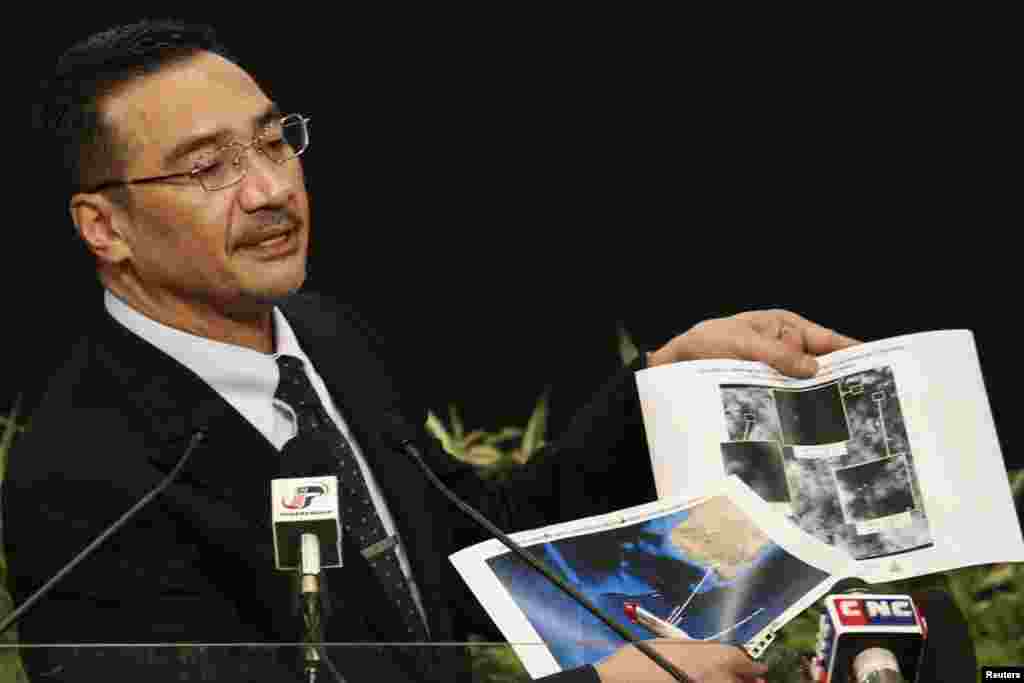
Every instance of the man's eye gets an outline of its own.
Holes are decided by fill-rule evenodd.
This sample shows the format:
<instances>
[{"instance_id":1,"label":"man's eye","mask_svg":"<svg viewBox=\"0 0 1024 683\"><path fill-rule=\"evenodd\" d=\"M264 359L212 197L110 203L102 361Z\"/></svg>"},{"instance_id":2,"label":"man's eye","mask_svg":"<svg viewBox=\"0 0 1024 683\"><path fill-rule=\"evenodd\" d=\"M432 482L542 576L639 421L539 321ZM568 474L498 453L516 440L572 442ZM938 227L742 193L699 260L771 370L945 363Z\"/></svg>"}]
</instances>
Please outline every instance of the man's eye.
<instances>
[{"instance_id":1,"label":"man's eye","mask_svg":"<svg viewBox=\"0 0 1024 683\"><path fill-rule=\"evenodd\" d=\"M195 169L195 173L200 174L205 174L209 173L214 172L223 164L219 161L215 161L196 165Z\"/></svg>"}]
</instances>

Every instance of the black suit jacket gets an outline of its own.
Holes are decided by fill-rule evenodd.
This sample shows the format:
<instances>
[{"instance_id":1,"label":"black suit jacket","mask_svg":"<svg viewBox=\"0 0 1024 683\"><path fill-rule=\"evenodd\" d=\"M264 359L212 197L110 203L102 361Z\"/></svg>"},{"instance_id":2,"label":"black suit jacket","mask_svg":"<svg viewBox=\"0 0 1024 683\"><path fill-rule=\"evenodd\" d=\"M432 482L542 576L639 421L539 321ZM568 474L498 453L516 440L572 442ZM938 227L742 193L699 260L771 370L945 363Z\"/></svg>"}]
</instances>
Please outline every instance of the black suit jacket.
<instances>
[{"instance_id":1,"label":"black suit jacket","mask_svg":"<svg viewBox=\"0 0 1024 683\"><path fill-rule=\"evenodd\" d=\"M207 435L175 482L74 570L19 623L20 638L26 643L300 642L292 576L275 571L269 513L269 480L278 476L279 454L272 444L198 376L100 311L93 325L52 380L28 433L12 450L3 496L4 534L16 604L20 603L167 475L199 429ZM443 480L504 530L515 531L655 500L632 366L615 377L575 419L567 434L503 486L482 482L471 469L449 458L423 429L425 411L399 391L382 359L376 336L351 308L312 294L300 294L281 306L301 345L327 385L378 478L407 549L435 642L463 641L471 631L500 640L500 635L447 560L448 554L484 538L384 436L392 429L385 416L398 413L417 428L424 457ZM331 642L404 642L398 618L356 548L344 547L345 568L327 571L331 611L326 637ZM428 667L386 649L366 648L337 654L335 663L349 681L469 681L466 658L451 648ZM160 681L152 667L133 671L130 658L95 658L54 650L24 652L35 680L100 680L93 676ZM294 650L287 655L264 657L250 674L212 657L203 667L223 666L217 680L293 680L295 675ZM590 667L552 677L564 683L598 680Z\"/></svg>"}]
</instances>

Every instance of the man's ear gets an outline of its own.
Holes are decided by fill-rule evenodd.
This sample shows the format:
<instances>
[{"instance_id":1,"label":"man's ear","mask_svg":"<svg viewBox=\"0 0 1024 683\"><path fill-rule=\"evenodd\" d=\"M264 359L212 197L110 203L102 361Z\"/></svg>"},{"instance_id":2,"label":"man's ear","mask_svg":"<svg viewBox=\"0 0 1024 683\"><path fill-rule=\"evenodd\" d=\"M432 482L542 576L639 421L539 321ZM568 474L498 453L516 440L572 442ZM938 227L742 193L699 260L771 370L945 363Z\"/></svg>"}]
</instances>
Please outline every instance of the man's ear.
<instances>
[{"instance_id":1,"label":"man's ear","mask_svg":"<svg viewBox=\"0 0 1024 683\"><path fill-rule=\"evenodd\" d=\"M79 236L95 256L101 261L113 264L121 262L131 255L130 245L125 238L124 226L127 222L127 216L123 208L100 193L79 193L72 196L69 205L70 214Z\"/></svg>"}]
</instances>

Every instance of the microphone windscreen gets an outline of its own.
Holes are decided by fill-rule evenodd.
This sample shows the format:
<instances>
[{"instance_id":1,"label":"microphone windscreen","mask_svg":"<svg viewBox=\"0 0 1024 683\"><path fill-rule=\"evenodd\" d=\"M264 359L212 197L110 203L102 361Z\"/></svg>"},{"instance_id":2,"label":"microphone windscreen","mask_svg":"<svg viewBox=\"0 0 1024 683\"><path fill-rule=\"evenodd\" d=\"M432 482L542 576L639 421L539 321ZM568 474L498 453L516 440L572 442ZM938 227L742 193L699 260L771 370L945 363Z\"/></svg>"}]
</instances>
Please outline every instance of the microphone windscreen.
<instances>
[{"instance_id":1,"label":"microphone windscreen","mask_svg":"<svg viewBox=\"0 0 1024 683\"><path fill-rule=\"evenodd\" d=\"M830 592L834 594L843 593L859 592L870 593L874 592L874 588L863 580L857 577L845 577L837 582L832 588Z\"/></svg>"},{"instance_id":2,"label":"microphone windscreen","mask_svg":"<svg viewBox=\"0 0 1024 683\"><path fill-rule=\"evenodd\" d=\"M332 441L336 437L322 431L315 431L297 435L284 444L280 456L279 478L295 478L325 476L332 476L337 473L338 463L333 453L337 445Z\"/></svg>"}]
</instances>

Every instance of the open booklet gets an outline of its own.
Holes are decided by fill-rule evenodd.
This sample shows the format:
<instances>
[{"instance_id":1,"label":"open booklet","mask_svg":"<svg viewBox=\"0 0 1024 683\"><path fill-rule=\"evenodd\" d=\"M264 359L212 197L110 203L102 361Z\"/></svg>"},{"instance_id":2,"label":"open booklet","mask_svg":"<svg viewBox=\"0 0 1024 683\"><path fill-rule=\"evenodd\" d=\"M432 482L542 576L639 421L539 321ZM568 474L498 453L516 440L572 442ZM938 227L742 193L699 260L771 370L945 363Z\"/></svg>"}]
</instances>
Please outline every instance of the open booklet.
<instances>
[{"instance_id":1,"label":"open booklet","mask_svg":"<svg viewBox=\"0 0 1024 683\"><path fill-rule=\"evenodd\" d=\"M862 345L819 358L820 372L808 381L784 377L764 364L736 361L697 361L641 370L637 378L659 500L645 505L512 535L592 601L641 638L673 636L734 644L759 657L778 629L849 576L875 584L977 564L1024 561L1024 545L971 333L964 330L910 335ZM450 559L534 678L601 660L625 644L622 638L507 550L494 539L453 554Z\"/></svg>"},{"instance_id":2,"label":"open booklet","mask_svg":"<svg viewBox=\"0 0 1024 683\"><path fill-rule=\"evenodd\" d=\"M890 581L972 565L1024 560L1024 545L972 335L967 329L919 333L864 344L820 357L818 375L806 381L785 377L764 364L735 361L696 361L644 369L636 377L659 499L682 490L697 490L733 473L804 531L857 559L855 574L869 582Z\"/></svg>"}]
</instances>

